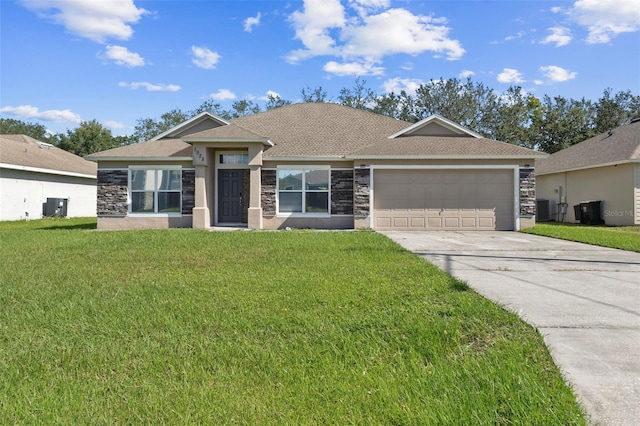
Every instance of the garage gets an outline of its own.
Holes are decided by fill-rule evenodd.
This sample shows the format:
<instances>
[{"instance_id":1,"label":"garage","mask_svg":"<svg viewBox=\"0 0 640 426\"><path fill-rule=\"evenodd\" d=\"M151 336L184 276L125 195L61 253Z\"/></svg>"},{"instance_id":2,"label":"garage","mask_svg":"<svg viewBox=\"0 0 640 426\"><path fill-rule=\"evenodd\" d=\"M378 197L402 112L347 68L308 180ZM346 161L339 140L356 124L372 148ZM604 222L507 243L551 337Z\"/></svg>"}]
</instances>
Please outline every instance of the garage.
<instances>
[{"instance_id":1,"label":"garage","mask_svg":"<svg viewBox=\"0 0 640 426\"><path fill-rule=\"evenodd\" d=\"M514 230L514 198L514 170L510 168L500 169L376 169L373 174L373 225L376 230Z\"/></svg>"}]
</instances>

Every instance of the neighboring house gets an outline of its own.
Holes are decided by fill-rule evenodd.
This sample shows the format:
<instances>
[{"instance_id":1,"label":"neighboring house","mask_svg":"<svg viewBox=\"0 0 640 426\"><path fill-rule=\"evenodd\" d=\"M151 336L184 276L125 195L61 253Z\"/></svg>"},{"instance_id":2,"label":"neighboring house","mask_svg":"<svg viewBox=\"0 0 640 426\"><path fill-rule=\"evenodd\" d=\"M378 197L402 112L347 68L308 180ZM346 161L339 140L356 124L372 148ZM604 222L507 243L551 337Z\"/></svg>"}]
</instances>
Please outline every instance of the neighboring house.
<instances>
[{"instance_id":1,"label":"neighboring house","mask_svg":"<svg viewBox=\"0 0 640 426\"><path fill-rule=\"evenodd\" d=\"M51 145L24 135L0 135L0 220L35 219L53 215L72 217L96 216L96 177L97 165L80 157Z\"/></svg>"},{"instance_id":2,"label":"neighboring house","mask_svg":"<svg viewBox=\"0 0 640 426\"><path fill-rule=\"evenodd\" d=\"M640 119L636 119L629 124L621 126L567 148L537 162L537 197L550 201L550 219L568 222L576 222L574 206L586 201L601 201L601 209L600 216L607 225L640 225ZM567 207L564 219L558 203L566 203Z\"/></svg>"},{"instance_id":3,"label":"neighboring house","mask_svg":"<svg viewBox=\"0 0 640 426\"><path fill-rule=\"evenodd\" d=\"M213 226L238 225L253 229L310 228L341 229L364 228L410 230L512 230L534 225L535 208L534 160L547 154L484 138L442 117L433 116L414 124L328 102L290 105L235 119L229 122L207 113L202 113L149 141L97 153L86 157L98 163L98 228L103 229L158 227L183 227L208 228Z\"/></svg>"}]
</instances>

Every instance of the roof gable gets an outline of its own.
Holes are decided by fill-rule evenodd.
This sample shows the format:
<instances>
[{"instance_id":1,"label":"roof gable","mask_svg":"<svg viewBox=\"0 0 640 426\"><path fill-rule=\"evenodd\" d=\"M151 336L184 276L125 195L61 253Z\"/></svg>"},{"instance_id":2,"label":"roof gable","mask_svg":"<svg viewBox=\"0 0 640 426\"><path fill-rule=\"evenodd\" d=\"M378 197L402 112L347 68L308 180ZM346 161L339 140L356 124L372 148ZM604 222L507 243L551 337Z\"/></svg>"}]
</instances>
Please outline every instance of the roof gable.
<instances>
[{"instance_id":1,"label":"roof gable","mask_svg":"<svg viewBox=\"0 0 640 426\"><path fill-rule=\"evenodd\" d=\"M635 120L629 124L624 125L581 142L551 155L537 164L536 174L547 174L617 164L632 162L640 162L640 120Z\"/></svg>"},{"instance_id":2,"label":"roof gable","mask_svg":"<svg viewBox=\"0 0 640 426\"><path fill-rule=\"evenodd\" d=\"M195 133L229 124L229 122L206 111L205 111L189 119L158 135L150 140L154 141L167 138L172 139L177 139Z\"/></svg>"},{"instance_id":3,"label":"roof gable","mask_svg":"<svg viewBox=\"0 0 640 426\"><path fill-rule=\"evenodd\" d=\"M387 137L391 139L404 136L427 136L450 137L469 137L482 138L482 136L477 133L463 127L441 116L434 114L398 132Z\"/></svg>"},{"instance_id":4,"label":"roof gable","mask_svg":"<svg viewBox=\"0 0 640 426\"><path fill-rule=\"evenodd\" d=\"M187 143L200 142L259 142L268 146L273 146L273 144L268 137L257 134L257 133L242 127L234 123L232 123L226 126L222 126L187 135L181 139Z\"/></svg>"}]
</instances>

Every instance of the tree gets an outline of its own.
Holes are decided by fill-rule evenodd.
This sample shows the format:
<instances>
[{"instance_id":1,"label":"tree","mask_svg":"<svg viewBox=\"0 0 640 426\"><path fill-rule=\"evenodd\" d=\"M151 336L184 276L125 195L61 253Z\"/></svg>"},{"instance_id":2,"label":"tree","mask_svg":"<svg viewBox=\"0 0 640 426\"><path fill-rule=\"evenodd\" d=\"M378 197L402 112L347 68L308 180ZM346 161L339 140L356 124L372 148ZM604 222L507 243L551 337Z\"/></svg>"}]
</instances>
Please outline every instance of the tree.
<instances>
[{"instance_id":1,"label":"tree","mask_svg":"<svg viewBox=\"0 0 640 426\"><path fill-rule=\"evenodd\" d=\"M520 86L510 86L507 91L498 98L498 105L497 112L489 129L487 129L487 135L492 138L513 144L530 148L534 148L535 142L533 141L531 124L533 123L535 114L539 113L540 105L540 100L531 95L526 95Z\"/></svg>"},{"instance_id":2,"label":"tree","mask_svg":"<svg viewBox=\"0 0 640 426\"><path fill-rule=\"evenodd\" d=\"M558 96L553 98L545 95L541 104L541 111L535 115L532 123L533 147L548 153L553 153L585 140L595 135L593 123L593 115L594 107L591 101L583 99L579 101Z\"/></svg>"},{"instance_id":3,"label":"tree","mask_svg":"<svg viewBox=\"0 0 640 426\"><path fill-rule=\"evenodd\" d=\"M629 90L617 93L612 97L610 88L605 89L602 97L598 100L596 108L595 129L595 134L603 133L627 123L633 118L640 114L640 96L633 96Z\"/></svg>"},{"instance_id":4,"label":"tree","mask_svg":"<svg viewBox=\"0 0 640 426\"><path fill-rule=\"evenodd\" d=\"M0 118L0 134L23 134L43 142L51 142L55 137L47 131L46 127L40 124L24 122L20 120Z\"/></svg>"},{"instance_id":5,"label":"tree","mask_svg":"<svg viewBox=\"0 0 640 426\"><path fill-rule=\"evenodd\" d=\"M415 122L419 121L418 117L415 114L414 99L403 90L402 90L399 95L393 92L376 97L374 101L375 102L371 109L373 112L395 118L401 120L411 122Z\"/></svg>"},{"instance_id":6,"label":"tree","mask_svg":"<svg viewBox=\"0 0 640 426\"><path fill-rule=\"evenodd\" d=\"M490 133L498 105L497 98L492 89L487 88L481 83L475 84L469 79L464 83L455 78L445 80L432 80L428 83L420 86L416 91L414 106L414 113L419 120L434 114L440 115L471 130L484 134Z\"/></svg>"},{"instance_id":7,"label":"tree","mask_svg":"<svg viewBox=\"0 0 640 426\"><path fill-rule=\"evenodd\" d=\"M73 130L67 130L67 134L59 134L57 146L60 148L80 156L84 156L96 152L113 148L120 146L118 139L114 139L109 129L105 128L95 120L85 121L80 123L79 127Z\"/></svg>"},{"instance_id":8,"label":"tree","mask_svg":"<svg viewBox=\"0 0 640 426\"><path fill-rule=\"evenodd\" d=\"M278 94L277 96L270 93L269 95L268 93L268 99L265 108L267 110L269 110L284 106L289 105L293 102L285 100L283 100Z\"/></svg>"},{"instance_id":9,"label":"tree","mask_svg":"<svg viewBox=\"0 0 640 426\"><path fill-rule=\"evenodd\" d=\"M317 88L311 89L307 86L301 90L302 101L309 103L317 103L330 102L327 92L320 86L315 87Z\"/></svg>"},{"instance_id":10,"label":"tree","mask_svg":"<svg viewBox=\"0 0 640 426\"><path fill-rule=\"evenodd\" d=\"M260 106L250 100L239 100L232 103L232 109L230 113L231 118L236 118L257 113L261 111Z\"/></svg>"},{"instance_id":11,"label":"tree","mask_svg":"<svg viewBox=\"0 0 640 426\"><path fill-rule=\"evenodd\" d=\"M375 105L376 93L371 89L366 87L366 80L362 80L358 77L355 82L355 85L352 89L342 88L338 97L339 103L343 105L358 109L367 110L371 110Z\"/></svg>"},{"instance_id":12,"label":"tree","mask_svg":"<svg viewBox=\"0 0 640 426\"><path fill-rule=\"evenodd\" d=\"M137 124L134 128L134 136L138 142L146 141L170 129L194 116L184 112L178 108L174 108L174 109L161 115L159 120L151 118L142 118L137 120Z\"/></svg>"}]
</instances>

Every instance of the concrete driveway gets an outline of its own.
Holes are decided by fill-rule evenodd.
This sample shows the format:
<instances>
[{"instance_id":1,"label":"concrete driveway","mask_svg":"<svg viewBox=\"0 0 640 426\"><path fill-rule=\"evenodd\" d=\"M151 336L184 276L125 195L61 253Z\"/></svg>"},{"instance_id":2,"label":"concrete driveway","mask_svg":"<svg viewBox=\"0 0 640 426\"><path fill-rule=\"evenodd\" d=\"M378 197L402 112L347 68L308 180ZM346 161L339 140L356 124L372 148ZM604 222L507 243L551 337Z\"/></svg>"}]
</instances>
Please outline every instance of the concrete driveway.
<instances>
[{"instance_id":1,"label":"concrete driveway","mask_svg":"<svg viewBox=\"0 0 640 426\"><path fill-rule=\"evenodd\" d=\"M465 281L480 294L516 312L542 334L553 358L575 390L594 424L605 425L640 425L640 254L513 232L412 232L390 231L382 233L409 250L435 264L452 275Z\"/></svg>"}]
</instances>

